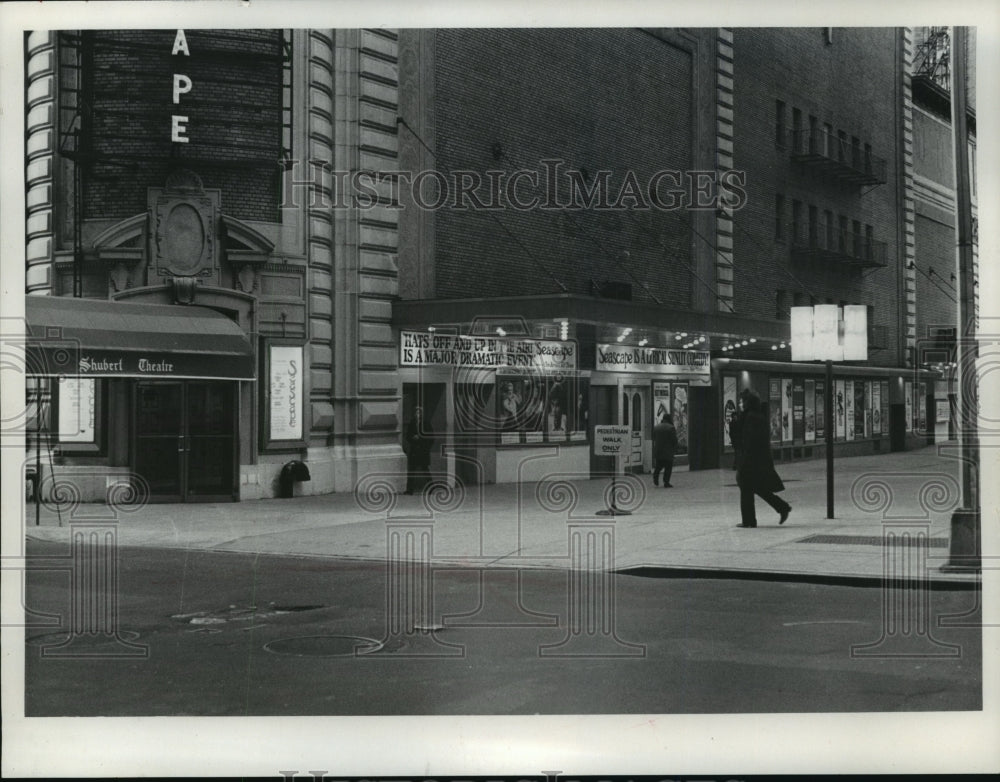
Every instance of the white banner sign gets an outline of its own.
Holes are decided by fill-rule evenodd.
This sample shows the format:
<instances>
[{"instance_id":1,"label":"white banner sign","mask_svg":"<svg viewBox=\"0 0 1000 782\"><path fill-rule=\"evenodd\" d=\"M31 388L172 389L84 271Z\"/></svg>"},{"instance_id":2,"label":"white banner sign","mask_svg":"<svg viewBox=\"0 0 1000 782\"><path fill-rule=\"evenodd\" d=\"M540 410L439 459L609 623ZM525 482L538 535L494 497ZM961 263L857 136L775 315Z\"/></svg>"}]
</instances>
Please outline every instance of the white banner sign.
<instances>
[{"instance_id":1,"label":"white banner sign","mask_svg":"<svg viewBox=\"0 0 1000 782\"><path fill-rule=\"evenodd\" d=\"M270 440L300 440L303 436L302 416L303 406L303 348L299 346L280 346L272 345L269 349L269 378Z\"/></svg>"},{"instance_id":2,"label":"white banner sign","mask_svg":"<svg viewBox=\"0 0 1000 782\"><path fill-rule=\"evenodd\" d=\"M710 353L706 351L693 351L658 348L632 347L613 344L597 344L596 369L600 371L617 372L637 372L664 375L686 380L694 385L710 385Z\"/></svg>"},{"instance_id":3,"label":"white banner sign","mask_svg":"<svg viewBox=\"0 0 1000 782\"><path fill-rule=\"evenodd\" d=\"M628 426L610 425L600 425L594 427L594 454L601 456L615 456L621 454L627 445L631 443L631 431Z\"/></svg>"},{"instance_id":4,"label":"white banner sign","mask_svg":"<svg viewBox=\"0 0 1000 782\"><path fill-rule=\"evenodd\" d=\"M576 342L564 341L453 335L423 332L401 331L400 336L400 367L426 367L430 366L503 369L518 368L556 370L575 370L577 365Z\"/></svg>"},{"instance_id":5,"label":"white banner sign","mask_svg":"<svg viewBox=\"0 0 1000 782\"><path fill-rule=\"evenodd\" d=\"M95 380L91 378L82 378L64 377L59 379L58 432L60 442L69 443L95 443Z\"/></svg>"}]
</instances>

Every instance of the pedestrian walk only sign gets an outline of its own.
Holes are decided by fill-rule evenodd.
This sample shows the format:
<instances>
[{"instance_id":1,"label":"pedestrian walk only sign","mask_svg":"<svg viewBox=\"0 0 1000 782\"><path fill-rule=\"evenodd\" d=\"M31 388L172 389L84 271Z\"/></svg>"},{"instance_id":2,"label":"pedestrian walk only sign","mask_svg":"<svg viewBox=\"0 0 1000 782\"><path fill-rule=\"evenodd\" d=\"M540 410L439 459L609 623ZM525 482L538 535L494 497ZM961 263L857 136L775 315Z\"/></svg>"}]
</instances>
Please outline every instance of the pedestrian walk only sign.
<instances>
[{"instance_id":1,"label":"pedestrian walk only sign","mask_svg":"<svg viewBox=\"0 0 1000 782\"><path fill-rule=\"evenodd\" d=\"M594 454L600 456L619 456L630 441L630 430L628 426L612 425L601 425L594 428L595 435L594 440Z\"/></svg>"}]
</instances>

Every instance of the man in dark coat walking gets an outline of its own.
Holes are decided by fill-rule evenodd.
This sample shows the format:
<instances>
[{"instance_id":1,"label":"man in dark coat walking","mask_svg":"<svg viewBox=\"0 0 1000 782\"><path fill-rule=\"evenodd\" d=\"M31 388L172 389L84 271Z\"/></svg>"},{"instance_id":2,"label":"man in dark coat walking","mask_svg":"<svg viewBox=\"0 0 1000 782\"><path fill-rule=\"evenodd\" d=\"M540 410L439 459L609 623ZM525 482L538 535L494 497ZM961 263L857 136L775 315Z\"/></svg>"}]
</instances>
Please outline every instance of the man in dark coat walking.
<instances>
[{"instance_id":1,"label":"man in dark coat walking","mask_svg":"<svg viewBox=\"0 0 1000 782\"><path fill-rule=\"evenodd\" d=\"M433 436L428 423L423 420L423 407L417 406L405 432L404 447L407 453L408 471L406 494L422 491L430 479L430 454L433 440Z\"/></svg>"},{"instance_id":2,"label":"man in dark coat walking","mask_svg":"<svg viewBox=\"0 0 1000 782\"><path fill-rule=\"evenodd\" d=\"M672 421L672 417L668 412L653 427L653 457L654 461L653 478L654 485L659 485L659 472L663 471L663 487L668 488L672 487L670 480L672 473L674 455L677 449L678 443L677 433Z\"/></svg>"},{"instance_id":3,"label":"man in dark coat walking","mask_svg":"<svg viewBox=\"0 0 1000 782\"><path fill-rule=\"evenodd\" d=\"M779 513L779 524L784 524L792 507L775 493L784 490L784 485L774 468L771 452L769 429L763 413L760 397L753 391L746 389L740 394L743 410L739 423L740 444L737 449L738 463L737 482L740 488L741 512L742 523L736 526L747 528L756 527L755 495L759 496Z\"/></svg>"}]
</instances>

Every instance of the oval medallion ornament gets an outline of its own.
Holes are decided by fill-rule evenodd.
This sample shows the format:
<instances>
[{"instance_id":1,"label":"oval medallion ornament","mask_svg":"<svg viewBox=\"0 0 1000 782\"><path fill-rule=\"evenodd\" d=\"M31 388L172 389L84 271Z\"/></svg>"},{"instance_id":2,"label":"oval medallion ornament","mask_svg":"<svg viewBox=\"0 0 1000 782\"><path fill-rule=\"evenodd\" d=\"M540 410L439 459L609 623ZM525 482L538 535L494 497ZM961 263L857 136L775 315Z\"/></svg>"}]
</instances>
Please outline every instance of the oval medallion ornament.
<instances>
[{"instance_id":1,"label":"oval medallion ornament","mask_svg":"<svg viewBox=\"0 0 1000 782\"><path fill-rule=\"evenodd\" d=\"M189 204L182 203L173 206L162 225L162 261L176 274L195 274L201 269L203 256L205 252L205 232L201 215Z\"/></svg>"}]
</instances>

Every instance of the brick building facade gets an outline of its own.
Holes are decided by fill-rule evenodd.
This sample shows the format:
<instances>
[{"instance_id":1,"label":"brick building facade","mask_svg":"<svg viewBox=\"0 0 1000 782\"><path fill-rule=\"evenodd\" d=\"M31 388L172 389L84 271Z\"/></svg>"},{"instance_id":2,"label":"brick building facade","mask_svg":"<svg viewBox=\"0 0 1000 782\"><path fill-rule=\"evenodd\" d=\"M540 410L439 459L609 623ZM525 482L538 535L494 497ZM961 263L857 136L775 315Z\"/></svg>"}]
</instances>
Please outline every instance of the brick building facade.
<instances>
[{"instance_id":1,"label":"brick building facade","mask_svg":"<svg viewBox=\"0 0 1000 782\"><path fill-rule=\"evenodd\" d=\"M418 405L434 433L431 473L468 481L524 481L555 472L599 476L614 465L593 451L595 425L628 426L627 468L650 469L652 424L668 411L680 430L682 455L693 469L719 467L732 457L725 423L741 388L756 388L770 409L774 453L782 460L823 454L823 378L814 365L791 362L789 307L810 304L860 305L868 317L868 359L836 368L837 453L887 452L928 438L923 413L934 404L934 384L911 361L923 324L948 315L919 272L918 253L946 253L933 202L948 185L935 152L941 123L915 104L910 80L914 51L912 31L886 28L704 29L536 29L76 31L29 34L26 44L27 293L83 298L82 321L125 311L114 306L188 307L195 324L226 330L213 313L235 322L246 356L239 376L157 378L111 371L72 388L97 411L84 436L62 437L57 386L51 392L52 461L100 495L110 477L156 472L146 462L160 436L180 438L179 460L151 490L162 499L253 498L278 494L282 465L303 460L312 475L295 492L352 491L361 475L384 472L401 489L406 471L404 432ZM191 449L206 407L235 410L219 444ZM199 490L198 470L230 458L209 492ZM168 433L150 423L173 404ZM173 310L148 309L167 325Z\"/></svg>"},{"instance_id":2,"label":"brick building facade","mask_svg":"<svg viewBox=\"0 0 1000 782\"><path fill-rule=\"evenodd\" d=\"M682 428L684 456L693 468L720 466L731 451L724 422L741 388L754 387L770 407L773 447L778 458L813 458L823 454L823 378L816 366L791 362L789 310L794 306L822 304L863 307L867 326L868 359L836 367L837 453L869 453L926 441L925 413L933 392L911 357L917 332L917 299L913 274L912 131L906 115L912 50L906 30L890 28L720 29L688 30L426 30L401 33L400 162L407 172L437 168L448 180L489 183L503 172L537 172L542 198L534 209L406 208L401 212L400 299L394 307L395 324L417 345L416 333L508 335L513 323L524 339L560 339L577 347L573 366L561 368L587 412L567 438L544 431L547 421L539 416L513 428L502 424L504 395L529 396L543 410L554 393L565 411L566 389L541 368L531 381L487 371L472 402L461 367L427 359L402 367L404 419L417 399L443 409L438 423L477 418L463 409L476 406L481 424L449 427L446 448L485 480L521 480L556 468L596 474L612 465L587 453L594 424L627 424L633 432L629 468L649 470L652 421L669 410ZM610 203L556 204L545 184L596 188L600 171L611 194L630 176L647 186L667 169L696 182L679 209L611 196ZM691 367L703 361L705 376L683 371L672 360L683 355ZM559 453L545 458L537 446L555 444Z\"/></svg>"}]
</instances>

